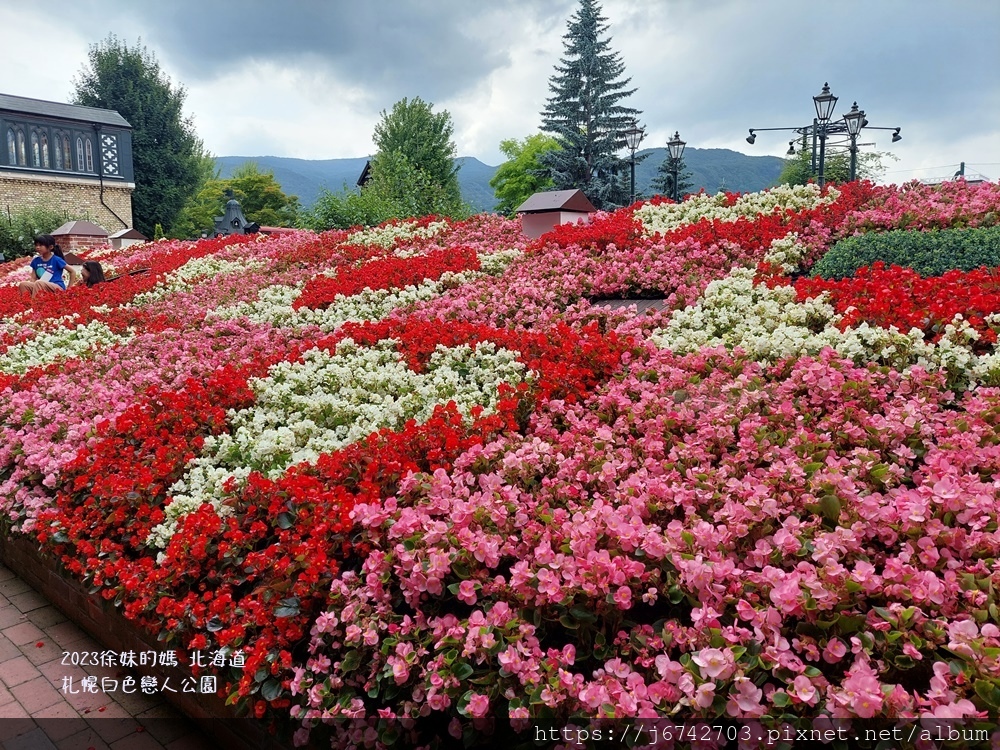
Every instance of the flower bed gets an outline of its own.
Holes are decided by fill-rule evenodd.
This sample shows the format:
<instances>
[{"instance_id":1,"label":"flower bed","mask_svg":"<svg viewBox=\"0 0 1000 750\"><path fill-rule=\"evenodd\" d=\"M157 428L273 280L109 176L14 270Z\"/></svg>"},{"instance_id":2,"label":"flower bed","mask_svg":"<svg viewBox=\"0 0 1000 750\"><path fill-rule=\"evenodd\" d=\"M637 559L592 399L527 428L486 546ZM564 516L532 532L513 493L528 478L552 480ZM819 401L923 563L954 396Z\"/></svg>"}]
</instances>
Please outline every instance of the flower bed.
<instances>
[{"instance_id":1,"label":"flower bed","mask_svg":"<svg viewBox=\"0 0 1000 750\"><path fill-rule=\"evenodd\" d=\"M114 292L69 289L51 312L0 299L19 315L3 329L0 389L0 493L6 533L33 539L141 629L180 649L243 650L247 668L223 674L222 695L242 712L296 726L298 742L317 737L327 719L371 719L371 726L340 737L347 745L403 742L388 717L431 717L461 736L460 718L735 717L975 717L1000 710L1000 626L995 596L1000 504L1000 378L994 269L929 277L877 266L838 282L799 278L844 236L908 224L988 225L999 204L994 186L876 188L863 184L637 205L527 242L508 219L481 216L457 224L430 218L365 231L283 235L237 246L208 242L119 252L116 265L155 264L155 280ZM664 297L667 310L636 318L589 304L604 296Z\"/></svg>"}]
</instances>

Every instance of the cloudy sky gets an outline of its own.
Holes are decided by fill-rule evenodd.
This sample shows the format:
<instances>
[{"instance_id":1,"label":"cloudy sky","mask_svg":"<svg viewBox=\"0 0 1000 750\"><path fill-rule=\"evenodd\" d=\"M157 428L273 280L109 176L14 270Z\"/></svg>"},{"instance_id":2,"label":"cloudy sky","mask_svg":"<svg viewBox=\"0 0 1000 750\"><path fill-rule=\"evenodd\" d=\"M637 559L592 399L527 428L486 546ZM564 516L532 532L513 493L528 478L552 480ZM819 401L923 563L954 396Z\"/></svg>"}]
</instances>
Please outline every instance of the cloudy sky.
<instances>
[{"instance_id":1,"label":"cloudy sky","mask_svg":"<svg viewBox=\"0 0 1000 750\"><path fill-rule=\"evenodd\" d=\"M89 46L113 32L132 44L141 38L173 80L187 89L186 108L207 148L216 155L273 155L316 159L365 156L372 151L371 134L381 112L401 98L418 96L453 115L458 153L500 164L499 140L536 133L548 93L548 79L563 52L562 36L579 0L284 0L37 0L0 5L0 92L67 102ZM902 127L903 140L895 145L885 182L948 176L965 160L968 170L998 179L1000 169L1000 1L981 0L603 0L614 49L618 51L637 90L627 103L641 111L647 135L642 147L663 146L676 129L691 147L728 148L755 155L785 153L790 133L761 133L752 147L745 142L748 127L804 126L815 116L811 99L827 80L839 99L838 116L856 100L872 126ZM866 130L861 141L889 151L891 132Z\"/></svg>"}]
</instances>

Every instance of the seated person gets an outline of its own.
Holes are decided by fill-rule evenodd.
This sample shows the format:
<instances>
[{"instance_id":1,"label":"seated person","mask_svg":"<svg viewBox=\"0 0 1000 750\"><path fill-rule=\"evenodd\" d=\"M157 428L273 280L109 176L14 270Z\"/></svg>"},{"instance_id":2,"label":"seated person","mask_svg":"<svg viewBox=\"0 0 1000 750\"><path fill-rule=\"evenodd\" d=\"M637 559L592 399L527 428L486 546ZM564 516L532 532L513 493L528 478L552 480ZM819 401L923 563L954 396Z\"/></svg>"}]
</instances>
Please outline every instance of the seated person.
<instances>
[{"instance_id":1,"label":"seated person","mask_svg":"<svg viewBox=\"0 0 1000 750\"><path fill-rule=\"evenodd\" d=\"M87 287L106 281L102 266L97 261L87 261L82 264L81 276Z\"/></svg>"},{"instance_id":2,"label":"seated person","mask_svg":"<svg viewBox=\"0 0 1000 750\"><path fill-rule=\"evenodd\" d=\"M41 291L53 292L66 290L66 285L63 274L67 267L65 260L54 252L57 248L54 237L44 234L36 237L34 242L37 256L32 259L30 263L34 280L19 283L19 289L28 292L33 298Z\"/></svg>"}]
</instances>

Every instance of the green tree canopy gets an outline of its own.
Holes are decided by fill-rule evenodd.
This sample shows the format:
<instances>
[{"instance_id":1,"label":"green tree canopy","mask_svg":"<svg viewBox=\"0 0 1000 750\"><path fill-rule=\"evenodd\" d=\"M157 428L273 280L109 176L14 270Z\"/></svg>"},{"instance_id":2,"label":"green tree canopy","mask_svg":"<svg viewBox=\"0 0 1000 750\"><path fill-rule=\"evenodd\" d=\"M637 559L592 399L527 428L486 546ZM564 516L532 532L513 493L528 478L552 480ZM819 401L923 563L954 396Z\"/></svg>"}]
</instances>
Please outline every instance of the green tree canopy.
<instances>
[{"instance_id":1,"label":"green tree canopy","mask_svg":"<svg viewBox=\"0 0 1000 750\"><path fill-rule=\"evenodd\" d=\"M500 165L490 182L498 201L495 210L500 213L513 215L517 207L535 193L550 189L554 183L545 173L540 162L541 155L548 151L559 148L559 142L554 138L538 132L521 140L515 139L506 139L500 142L500 151L509 159Z\"/></svg>"},{"instance_id":2,"label":"green tree canopy","mask_svg":"<svg viewBox=\"0 0 1000 750\"><path fill-rule=\"evenodd\" d=\"M132 196L134 226L143 233L152 237L157 223L169 228L177 218L188 198L194 194L204 173L204 151L202 142L197 138L192 121L181 114L186 92L182 86L175 87L161 69L154 55L138 42L133 48L113 35L89 48L88 60L74 81L74 102L81 105L116 110L132 125L132 145L136 187Z\"/></svg>"},{"instance_id":3,"label":"green tree canopy","mask_svg":"<svg viewBox=\"0 0 1000 750\"><path fill-rule=\"evenodd\" d=\"M631 79L622 77L625 67L618 54L610 49L610 37L606 37L607 23L596 0L581 0L580 7L569 23L564 39L565 54L549 82L551 95L542 114L542 130L555 136L562 148L545 152L540 159L556 189L582 189L598 209L612 209L625 204L629 200L628 167L616 154L626 146L623 132L634 124L641 111L620 104L637 89L625 89Z\"/></svg>"},{"instance_id":4,"label":"green tree canopy","mask_svg":"<svg viewBox=\"0 0 1000 750\"><path fill-rule=\"evenodd\" d=\"M413 165L405 155L397 151L378 153L372 160L371 177L360 192L350 189L345 184L339 193L325 192L317 200L313 207L301 216L301 225L319 231L335 228L347 229L356 226L372 226L390 219L414 218L434 214L459 219L467 217L470 212L468 207L460 201L456 202L453 195L446 187L433 181L427 173Z\"/></svg>"},{"instance_id":5,"label":"green tree canopy","mask_svg":"<svg viewBox=\"0 0 1000 750\"><path fill-rule=\"evenodd\" d=\"M818 179L818 174L812 169L812 150L801 146L794 155L785 160L785 164L775 184L802 185ZM875 151L863 152L858 151L856 173L858 179L876 180L885 173L885 159L897 159L892 153ZM825 152L824 179L826 183L843 183L849 181L850 171L850 154L842 150Z\"/></svg>"},{"instance_id":6,"label":"green tree canopy","mask_svg":"<svg viewBox=\"0 0 1000 750\"><path fill-rule=\"evenodd\" d=\"M230 191L240 203L246 218L263 226L291 227L296 224L300 207L298 197L284 194L272 171L261 171L255 162L247 161L238 167L229 179L221 179L216 176L206 181L202 188L185 206L175 225L173 235L180 237L192 237L214 227L214 219L223 213L225 205L229 198L226 191Z\"/></svg>"},{"instance_id":7,"label":"green tree canopy","mask_svg":"<svg viewBox=\"0 0 1000 750\"><path fill-rule=\"evenodd\" d=\"M419 204L439 204L443 195L444 204L440 206L445 214L461 210L461 193L457 176L458 168L455 164L456 146L452 140L453 126L450 114L447 110L437 113L433 112L433 105L417 97L412 100L405 98L395 103L390 112L382 111L381 120L375 127L373 139L378 152L372 162L373 180L378 178L380 169L389 171L393 178L407 183L408 187L429 191L428 196L417 196L413 199ZM386 188L384 181L379 187Z\"/></svg>"}]
</instances>

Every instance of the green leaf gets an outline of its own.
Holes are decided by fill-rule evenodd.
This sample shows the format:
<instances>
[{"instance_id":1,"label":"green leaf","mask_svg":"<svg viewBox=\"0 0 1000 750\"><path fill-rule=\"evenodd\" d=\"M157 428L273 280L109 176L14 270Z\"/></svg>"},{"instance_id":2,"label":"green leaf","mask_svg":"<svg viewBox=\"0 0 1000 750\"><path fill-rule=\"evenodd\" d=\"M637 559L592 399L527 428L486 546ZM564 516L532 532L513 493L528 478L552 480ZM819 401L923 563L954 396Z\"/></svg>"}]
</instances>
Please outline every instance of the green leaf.
<instances>
[{"instance_id":1,"label":"green leaf","mask_svg":"<svg viewBox=\"0 0 1000 750\"><path fill-rule=\"evenodd\" d=\"M265 681L261 687L261 695L264 700L271 701L278 699L281 695L283 691L282 684L278 681L273 679L269 679Z\"/></svg>"},{"instance_id":2,"label":"green leaf","mask_svg":"<svg viewBox=\"0 0 1000 750\"><path fill-rule=\"evenodd\" d=\"M285 511L277 516L276 523L279 528L283 530L286 530L290 528L294 525L294 517Z\"/></svg>"},{"instance_id":3,"label":"green leaf","mask_svg":"<svg viewBox=\"0 0 1000 750\"><path fill-rule=\"evenodd\" d=\"M299 600L297 597L292 597L281 600L275 609L274 614L276 618L284 618L296 616L300 613Z\"/></svg>"},{"instance_id":4,"label":"green leaf","mask_svg":"<svg viewBox=\"0 0 1000 750\"><path fill-rule=\"evenodd\" d=\"M360 665L362 661L362 656L360 651L356 649L352 649L346 653L344 657L341 661L341 670L345 672L350 672L356 670Z\"/></svg>"},{"instance_id":5,"label":"green leaf","mask_svg":"<svg viewBox=\"0 0 1000 750\"><path fill-rule=\"evenodd\" d=\"M819 504L824 518L833 522L838 522L841 512L841 501L836 495L828 494L821 498Z\"/></svg>"}]
</instances>

